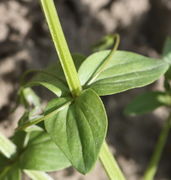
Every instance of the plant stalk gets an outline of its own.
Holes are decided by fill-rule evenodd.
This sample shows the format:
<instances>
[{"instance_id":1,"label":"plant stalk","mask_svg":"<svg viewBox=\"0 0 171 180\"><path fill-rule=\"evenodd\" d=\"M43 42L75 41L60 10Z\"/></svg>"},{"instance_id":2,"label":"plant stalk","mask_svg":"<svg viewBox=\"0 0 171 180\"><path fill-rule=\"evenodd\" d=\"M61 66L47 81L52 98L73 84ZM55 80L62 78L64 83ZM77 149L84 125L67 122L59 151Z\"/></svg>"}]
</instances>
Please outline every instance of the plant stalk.
<instances>
[{"instance_id":1,"label":"plant stalk","mask_svg":"<svg viewBox=\"0 0 171 180\"><path fill-rule=\"evenodd\" d=\"M58 55L64 72L69 88L73 96L79 96L81 92L82 88L77 73L72 57L65 38L58 16L55 6L54 1L52 0L40 0L42 5L43 11L45 15L53 41Z\"/></svg>"},{"instance_id":2,"label":"plant stalk","mask_svg":"<svg viewBox=\"0 0 171 180\"><path fill-rule=\"evenodd\" d=\"M146 170L144 175L143 180L153 180L157 170L159 162L161 158L162 153L167 140L168 134L169 136L169 131L171 127L171 114L170 114L168 119L166 121L162 129L157 142L154 152L152 156L149 164Z\"/></svg>"},{"instance_id":3,"label":"plant stalk","mask_svg":"<svg viewBox=\"0 0 171 180\"><path fill-rule=\"evenodd\" d=\"M65 74L68 85L73 96L79 96L82 90L82 89L76 69L68 47L66 42L58 16L55 7L53 0L40 0L43 8L44 13L46 17L51 34L56 48L56 50L59 56L61 64ZM125 180L118 166L108 148L106 142L102 147L100 155L100 159L103 165L106 172L109 176L109 180Z\"/></svg>"},{"instance_id":4,"label":"plant stalk","mask_svg":"<svg viewBox=\"0 0 171 180\"><path fill-rule=\"evenodd\" d=\"M120 38L119 34L114 34L113 36L114 46L110 53L106 58L104 61L92 76L94 77L92 78L91 76L90 78L85 85L86 87L86 85L90 85L100 74L104 69L109 62L110 61L112 60L113 55L116 51L118 48L120 42Z\"/></svg>"},{"instance_id":5,"label":"plant stalk","mask_svg":"<svg viewBox=\"0 0 171 180\"><path fill-rule=\"evenodd\" d=\"M71 101L70 101L66 103L57 109L53 111L46 115L43 115L38 118L33 118L35 119L30 120L27 122L23 124L17 128L16 127L16 131L19 131L24 130L28 127L33 126L31 125L35 125L53 116L59 112L67 106L69 106L71 103Z\"/></svg>"},{"instance_id":6,"label":"plant stalk","mask_svg":"<svg viewBox=\"0 0 171 180\"><path fill-rule=\"evenodd\" d=\"M107 175L110 180L125 180L125 178L122 173L117 163L109 149L107 144L105 141L101 149L100 154L100 160L105 170Z\"/></svg>"}]
</instances>

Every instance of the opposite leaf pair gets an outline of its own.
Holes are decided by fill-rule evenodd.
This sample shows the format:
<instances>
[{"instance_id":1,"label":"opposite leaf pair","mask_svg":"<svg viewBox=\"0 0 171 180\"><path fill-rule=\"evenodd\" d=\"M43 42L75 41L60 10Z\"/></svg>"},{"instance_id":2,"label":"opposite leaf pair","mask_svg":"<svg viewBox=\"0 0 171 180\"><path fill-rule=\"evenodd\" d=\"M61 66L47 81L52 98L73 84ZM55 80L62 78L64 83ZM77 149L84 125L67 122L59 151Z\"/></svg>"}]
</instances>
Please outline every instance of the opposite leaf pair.
<instances>
[{"instance_id":1,"label":"opposite leaf pair","mask_svg":"<svg viewBox=\"0 0 171 180\"><path fill-rule=\"evenodd\" d=\"M26 87L36 85L42 85L60 97L49 102L42 119L45 120L45 127L55 144L60 148L71 163L77 170L84 174L91 170L97 159L106 134L107 122L106 114L102 103L98 95L106 95L113 94L149 84L156 80L167 71L169 64L164 61L145 57L137 54L124 51L117 51L113 53L109 51L101 51L94 54L85 59L84 56L74 56L76 66L78 71L79 78L84 89L80 96L75 98L72 98L66 83L64 74L60 66L52 66L38 73L31 81L24 85Z\"/></svg>"},{"instance_id":2,"label":"opposite leaf pair","mask_svg":"<svg viewBox=\"0 0 171 180\"><path fill-rule=\"evenodd\" d=\"M125 51L117 51L110 57L110 61L104 66L103 65L108 58L111 52L107 50L92 54L88 58L84 58L84 56L78 55L74 55L73 58L74 62L75 62L78 73L79 78L84 89L89 88L93 89L99 96L103 96L107 95L114 94L125 91L131 89L144 86L151 83L159 78L163 74L167 71L169 65L166 61L162 60L152 59L154 58L148 58L138 54ZM37 73L37 75L30 81L23 86L28 87L37 85L41 85L47 88L58 96L65 96L69 95L69 88L67 91L67 84L65 80L65 77L62 70L60 65L53 64L53 65L43 71ZM63 86L60 85L63 84Z\"/></svg>"}]
</instances>

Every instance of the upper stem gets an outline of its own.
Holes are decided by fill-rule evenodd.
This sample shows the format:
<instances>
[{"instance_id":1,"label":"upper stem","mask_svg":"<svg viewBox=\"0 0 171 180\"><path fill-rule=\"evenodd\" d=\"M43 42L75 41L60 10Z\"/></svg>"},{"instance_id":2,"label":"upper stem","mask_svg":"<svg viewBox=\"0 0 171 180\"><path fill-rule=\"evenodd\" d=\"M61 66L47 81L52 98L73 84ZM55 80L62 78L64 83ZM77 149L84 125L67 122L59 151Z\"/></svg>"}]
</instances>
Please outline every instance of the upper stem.
<instances>
[{"instance_id":1,"label":"upper stem","mask_svg":"<svg viewBox=\"0 0 171 180\"><path fill-rule=\"evenodd\" d=\"M77 73L74 63L66 41L65 38L58 16L55 6L54 1L52 0L40 0L42 5L43 9L50 31L55 47L61 63L67 82L70 90L73 96L78 96L81 92L82 88Z\"/></svg>"},{"instance_id":2,"label":"upper stem","mask_svg":"<svg viewBox=\"0 0 171 180\"><path fill-rule=\"evenodd\" d=\"M157 170L158 166L158 164L160 160L164 147L166 143L170 128L171 128L171 113L169 117L166 121L162 129L156 145L154 152L152 156L149 164L144 175L143 180L153 180Z\"/></svg>"}]
</instances>

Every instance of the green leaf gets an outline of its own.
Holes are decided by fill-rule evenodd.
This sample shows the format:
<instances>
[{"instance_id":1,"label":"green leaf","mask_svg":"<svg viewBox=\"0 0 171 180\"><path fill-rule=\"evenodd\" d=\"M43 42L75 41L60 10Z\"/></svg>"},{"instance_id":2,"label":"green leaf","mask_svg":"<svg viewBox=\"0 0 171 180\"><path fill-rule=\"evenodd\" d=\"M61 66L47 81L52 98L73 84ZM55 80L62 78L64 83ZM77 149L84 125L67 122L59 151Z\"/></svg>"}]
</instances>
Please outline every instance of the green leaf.
<instances>
[{"instance_id":1,"label":"green leaf","mask_svg":"<svg viewBox=\"0 0 171 180\"><path fill-rule=\"evenodd\" d=\"M113 45L114 41L114 35L107 35L105 36L96 44L92 46L94 52L95 51L100 51L105 50L109 48Z\"/></svg>"},{"instance_id":2,"label":"green leaf","mask_svg":"<svg viewBox=\"0 0 171 180\"><path fill-rule=\"evenodd\" d=\"M82 85L86 88L91 88L99 95L105 95L114 94L125 91L131 89L144 86L149 84L157 80L160 76L166 72L168 68L168 64L164 61L154 59L145 57L134 53L123 51L116 51L111 59L98 75L98 77L96 73L103 64L106 59L109 55L111 51L102 51L92 55L85 60L82 64L79 70L79 75Z\"/></svg>"},{"instance_id":3,"label":"green leaf","mask_svg":"<svg viewBox=\"0 0 171 180\"><path fill-rule=\"evenodd\" d=\"M51 139L47 133L38 131L39 132L32 132L30 136L30 140L25 150L22 154L20 158L20 167L23 169L46 171L53 171L63 169L71 165L62 152L55 144Z\"/></svg>"},{"instance_id":4,"label":"green leaf","mask_svg":"<svg viewBox=\"0 0 171 180\"><path fill-rule=\"evenodd\" d=\"M45 120L45 127L53 140L57 145L65 154L75 168L79 171L84 174L90 171L93 166L97 160L100 149L104 141L106 135L107 125L107 119L105 111L103 104L97 94L89 89L82 92L80 96L76 98L72 104L67 106L61 111L49 119ZM58 106L60 99L54 99L49 103L45 112L49 112L55 105Z\"/></svg>"},{"instance_id":5,"label":"green leaf","mask_svg":"<svg viewBox=\"0 0 171 180\"><path fill-rule=\"evenodd\" d=\"M17 153L18 153L23 149L26 136L27 136L27 133L23 131L19 131L15 133L14 136L11 137L11 141L16 145L17 149Z\"/></svg>"},{"instance_id":6,"label":"green leaf","mask_svg":"<svg viewBox=\"0 0 171 180\"><path fill-rule=\"evenodd\" d=\"M16 148L15 144L3 135L0 133L0 153L1 151L3 155L4 154L7 158L9 158L16 152Z\"/></svg>"},{"instance_id":7,"label":"green leaf","mask_svg":"<svg viewBox=\"0 0 171 180\"><path fill-rule=\"evenodd\" d=\"M168 94L164 92L155 91L153 92L147 92L142 94L138 96L126 107L125 112L126 114L133 115L137 115L147 113L152 111L161 106L171 106L171 96Z\"/></svg>"},{"instance_id":8,"label":"green leaf","mask_svg":"<svg viewBox=\"0 0 171 180\"><path fill-rule=\"evenodd\" d=\"M33 99L34 97L34 102L36 99L38 103L38 99L34 96L34 92L30 92L30 89L29 89L25 87L42 86L48 89L52 92L59 97L61 96L65 96L69 94L69 91L64 74L61 66L59 61L57 62L55 62L50 65L44 70L35 70L26 72L25 76L31 73L36 73L32 79L29 82L25 83L24 82L24 87L28 90L23 90L27 92L24 92L25 96L26 94L27 100L31 101L27 98L31 98L30 96L32 96ZM85 58L85 56L80 54L74 54L72 55L77 71L78 69Z\"/></svg>"},{"instance_id":9,"label":"green leaf","mask_svg":"<svg viewBox=\"0 0 171 180\"><path fill-rule=\"evenodd\" d=\"M22 92L25 100L26 102L29 106L40 107L41 103L40 104L40 99L36 94L31 88L24 88Z\"/></svg>"},{"instance_id":10,"label":"green leaf","mask_svg":"<svg viewBox=\"0 0 171 180\"><path fill-rule=\"evenodd\" d=\"M25 173L33 180L53 180L49 175L44 172L38 171L24 170Z\"/></svg>"},{"instance_id":11,"label":"green leaf","mask_svg":"<svg viewBox=\"0 0 171 180\"><path fill-rule=\"evenodd\" d=\"M30 126L25 129L25 132L30 133L34 131L44 131L44 124L40 124L40 122L38 125L34 125Z\"/></svg>"},{"instance_id":12,"label":"green leaf","mask_svg":"<svg viewBox=\"0 0 171 180\"><path fill-rule=\"evenodd\" d=\"M48 89L56 95L60 97L60 96L64 96L69 93L68 87L67 86L61 79L57 78L57 76L50 72L38 70L36 75L27 83L23 86L26 87L40 86L40 85ZM36 70L35 71L36 73Z\"/></svg>"},{"instance_id":13,"label":"green leaf","mask_svg":"<svg viewBox=\"0 0 171 180\"><path fill-rule=\"evenodd\" d=\"M171 63L171 38L169 37L168 37L165 42L162 55L163 55L164 60L168 62L169 63Z\"/></svg>"},{"instance_id":14,"label":"green leaf","mask_svg":"<svg viewBox=\"0 0 171 180\"><path fill-rule=\"evenodd\" d=\"M3 180L21 180L21 170L19 169L17 164L13 164L15 165L10 165L5 167L0 173L0 179Z\"/></svg>"},{"instance_id":15,"label":"green leaf","mask_svg":"<svg viewBox=\"0 0 171 180\"><path fill-rule=\"evenodd\" d=\"M40 118L41 114L42 114L42 110L40 98L37 95L31 88L22 88L19 93L20 93L20 100L23 105L24 103L25 108L25 111L21 117L18 122L18 126L19 126L18 128L29 122L34 119Z\"/></svg>"}]
</instances>

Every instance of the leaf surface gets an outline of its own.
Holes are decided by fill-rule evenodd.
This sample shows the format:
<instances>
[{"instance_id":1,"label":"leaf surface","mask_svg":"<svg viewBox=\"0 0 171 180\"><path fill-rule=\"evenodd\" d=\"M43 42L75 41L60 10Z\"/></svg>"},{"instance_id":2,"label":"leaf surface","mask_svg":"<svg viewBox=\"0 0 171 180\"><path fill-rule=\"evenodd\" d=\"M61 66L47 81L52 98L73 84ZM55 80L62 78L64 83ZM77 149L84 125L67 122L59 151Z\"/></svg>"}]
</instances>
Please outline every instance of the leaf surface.
<instances>
[{"instance_id":1,"label":"leaf surface","mask_svg":"<svg viewBox=\"0 0 171 180\"><path fill-rule=\"evenodd\" d=\"M37 94L30 88L25 88L24 90L23 88L22 94L23 92L23 96L25 103L27 103L28 106L40 107L41 103L41 101Z\"/></svg>"},{"instance_id":2,"label":"leaf surface","mask_svg":"<svg viewBox=\"0 0 171 180\"><path fill-rule=\"evenodd\" d=\"M125 110L125 113L131 115L137 115L147 113L152 111L161 106L170 106L171 104L171 97L167 93L156 91L152 92L147 92L142 94L138 96L129 104L128 105Z\"/></svg>"},{"instance_id":3,"label":"leaf surface","mask_svg":"<svg viewBox=\"0 0 171 180\"><path fill-rule=\"evenodd\" d=\"M30 140L26 149L20 158L20 167L23 169L46 171L50 171L59 170L67 167L70 166L70 163L66 158L62 152L55 144L51 139L47 133L39 131L39 132L33 131L30 136Z\"/></svg>"},{"instance_id":4,"label":"leaf surface","mask_svg":"<svg viewBox=\"0 0 171 180\"><path fill-rule=\"evenodd\" d=\"M41 71L37 73L29 82L24 85L24 87L26 87L41 86L39 85L43 86L48 89L55 94L60 97L60 96L65 95L66 95L68 92L69 94L67 85L63 81L56 77L53 73L46 71Z\"/></svg>"},{"instance_id":5,"label":"leaf surface","mask_svg":"<svg viewBox=\"0 0 171 180\"><path fill-rule=\"evenodd\" d=\"M61 111L49 119L45 120L45 125L46 129L50 135L53 140L57 145L65 154L75 168L79 171L84 174L88 172L92 168L96 161L101 147L103 143L104 139L106 135L107 123L107 119L106 115L105 110L101 101L97 94L89 89L84 91L80 96L76 98L72 104L67 106ZM46 110L47 112L59 103L59 99L55 99L49 103Z\"/></svg>"},{"instance_id":6,"label":"leaf surface","mask_svg":"<svg viewBox=\"0 0 171 180\"><path fill-rule=\"evenodd\" d=\"M85 88L89 87L93 89L98 95L107 95L114 94L125 91L131 89L144 86L150 84L156 80L167 71L169 64L164 61L154 59L145 57L134 53L123 51L116 51L106 66L102 70L98 75L96 73L101 66L109 55L111 51L101 51L90 56L84 61L79 69L79 76L82 84Z\"/></svg>"},{"instance_id":7,"label":"leaf surface","mask_svg":"<svg viewBox=\"0 0 171 180\"><path fill-rule=\"evenodd\" d=\"M16 147L14 143L7 138L2 134L0 132L0 152L8 158L10 158L16 151Z\"/></svg>"}]
</instances>

